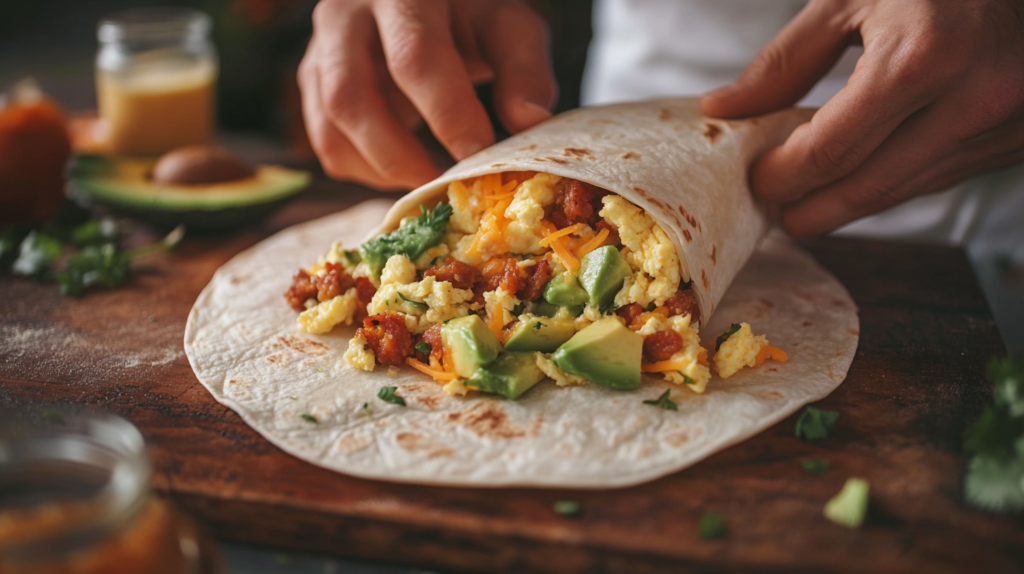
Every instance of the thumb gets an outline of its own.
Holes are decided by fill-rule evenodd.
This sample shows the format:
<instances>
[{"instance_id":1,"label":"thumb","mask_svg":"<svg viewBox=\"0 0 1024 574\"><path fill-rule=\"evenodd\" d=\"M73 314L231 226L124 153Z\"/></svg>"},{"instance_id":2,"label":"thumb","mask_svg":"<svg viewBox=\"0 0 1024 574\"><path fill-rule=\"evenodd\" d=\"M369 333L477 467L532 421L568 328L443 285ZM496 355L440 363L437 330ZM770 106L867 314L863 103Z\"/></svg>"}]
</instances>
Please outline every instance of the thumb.
<instances>
[{"instance_id":1,"label":"thumb","mask_svg":"<svg viewBox=\"0 0 1024 574\"><path fill-rule=\"evenodd\" d=\"M757 116L794 105L829 71L852 41L856 30L842 12L837 13L834 2L812 1L802 10L767 44L734 82L704 95L700 101L702 112L709 116L727 118Z\"/></svg>"},{"instance_id":2,"label":"thumb","mask_svg":"<svg viewBox=\"0 0 1024 574\"><path fill-rule=\"evenodd\" d=\"M546 25L540 17L526 10L510 10L501 13L499 21L480 37L483 53L493 68L495 76L494 89L495 106L502 123L514 134L551 117L551 110L557 98L557 90L548 53L548 35Z\"/></svg>"}]
</instances>

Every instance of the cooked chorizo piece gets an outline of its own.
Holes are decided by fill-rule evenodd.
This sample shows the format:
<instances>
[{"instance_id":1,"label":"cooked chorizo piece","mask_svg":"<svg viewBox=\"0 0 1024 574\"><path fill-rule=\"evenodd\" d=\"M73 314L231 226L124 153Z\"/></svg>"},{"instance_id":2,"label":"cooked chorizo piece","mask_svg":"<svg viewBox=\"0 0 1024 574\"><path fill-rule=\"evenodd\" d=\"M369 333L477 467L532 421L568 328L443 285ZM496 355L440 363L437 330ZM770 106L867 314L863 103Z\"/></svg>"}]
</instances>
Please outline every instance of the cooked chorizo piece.
<instances>
[{"instance_id":1,"label":"cooked chorizo piece","mask_svg":"<svg viewBox=\"0 0 1024 574\"><path fill-rule=\"evenodd\" d=\"M625 320L626 326L632 328L644 312L644 308L636 303L630 303L620 308L616 313Z\"/></svg>"},{"instance_id":2,"label":"cooked chorizo piece","mask_svg":"<svg viewBox=\"0 0 1024 574\"><path fill-rule=\"evenodd\" d=\"M483 294L503 287L509 294L517 294L524 284L524 280L521 276L516 260L511 258L501 259L496 258L485 263L473 288L474 294L474 301L481 304L485 302Z\"/></svg>"},{"instance_id":3,"label":"cooked chorizo piece","mask_svg":"<svg viewBox=\"0 0 1024 574\"><path fill-rule=\"evenodd\" d=\"M317 300L321 302L326 301L343 294L355 285L355 281L347 271L338 263L326 263L324 267L325 273L321 276L314 276L313 280L317 288Z\"/></svg>"},{"instance_id":4,"label":"cooked chorizo piece","mask_svg":"<svg viewBox=\"0 0 1024 574\"><path fill-rule=\"evenodd\" d=\"M367 307L376 293L376 288L368 278L364 277L359 277L355 279L355 286L357 290L357 299L359 304L356 314L356 318L365 317L367 314Z\"/></svg>"},{"instance_id":5,"label":"cooked chorizo piece","mask_svg":"<svg viewBox=\"0 0 1024 574\"><path fill-rule=\"evenodd\" d=\"M529 268L530 273L521 289L517 292L516 297L523 301L532 301L540 298L547 283L551 280L553 273L550 263L547 259L540 259L534 265Z\"/></svg>"},{"instance_id":6,"label":"cooked chorizo piece","mask_svg":"<svg viewBox=\"0 0 1024 574\"><path fill-rule=\"evenodd\" d=\"M683 339L679 334L671 330L659 331L645 337L643 343L643 356L645 362L651 363L670 359L673 354L682 349L683 345Z\"/></svg>"},{"instance_id":7,"label":"cooked chorizo piece","mask_svg":"<svg viewBox=\"0 0 1024 574\"><path fill-rule=\"evenodd\" d=\"M700 312L695 298L692 289L686 288L678 291L665 302L664 307L668 310L669 316L691 314L691 322L699 321Z\"/></svg>"},{"instance_id":8,"label":"cooked chorizo piece","mask_svg":"<svg viewBox=\"0 0 1024 574\"><path fill-rule=\"evenodd\" d=\"M443 345L441 333L442 324L438 323L428 328L425 332L418 336L418 342L428 343L431 347L430 355L422 353L418 350L415 351L417 359L425 363L429 363L429 357L436 357L439 362L443 357Z\"/></svg>"},{"instance_id":9,"label":"cooked chorizo piece","mask_svg":"<svg viewBox=\"0 0 1024 574\"><path fill-rule=\"evenodd\" d=\"M449 255L445 259L443 264L431 267L427 269L423 272L424 277L432 276L438 281L449 281L456 289L471 289L476 282L478 273L477 269L466 263L458 261L453 257Z\"/></svg>"},{"instance_id":10,"label":"cooked chorizo piece","mask_svg":"<svg viewBox=\"0 0 1024 574\"><path fill-rule=\"evenodd\" d=\"M317 297L318 288L314 283L311 276L305 271L300 269L293 278L292 284L284 295L289 305L296 311L305 311L305 302L309 299Z\"/></svg>"},{"instance_id":11,"label":"cooked chorizo piece","mask_svg":"<svg viewBox=\"0 0 1024 574\"><path fill-rule=\"evenodd\" d=\"M370 346L377 360L381 364L400 365L404 363L405 358L413 355L415 351L411 334L406 326L405 320L401 314L389 311L363 319L363 327L357 330L357 336L362 336Z\"/></svg>"},{"instance_id":12,"label":"cooked chorizo piece","mask_svg":"<svg viewBox=\"0 0 1024 574\"><path fill-rule=\"evenodd\" d=\"M609 229L609 234L604 243L606 245L611 245L621 249L622 245L621 240L617 227L604 219L602 219L596 223L595 230L599 232L602 229Z\"/></svg>"}]
</instances>

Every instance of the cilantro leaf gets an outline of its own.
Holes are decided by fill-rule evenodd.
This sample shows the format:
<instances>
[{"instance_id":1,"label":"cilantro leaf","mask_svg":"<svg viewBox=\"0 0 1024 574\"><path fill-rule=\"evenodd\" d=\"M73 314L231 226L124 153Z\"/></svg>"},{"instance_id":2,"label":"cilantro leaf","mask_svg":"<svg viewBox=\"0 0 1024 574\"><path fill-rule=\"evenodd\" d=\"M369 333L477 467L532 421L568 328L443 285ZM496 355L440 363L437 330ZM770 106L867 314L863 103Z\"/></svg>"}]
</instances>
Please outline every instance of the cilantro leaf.
<instances>
[{"instance_id":1,"label":"cilantro leaf","mask_svg":"<svg viewBox=\"0 0 1024 574\"><path fill-rule=\"evenodd\" d=\"M829 470L830 464L828 460L822 459L816 459L806 458L800 460L801 467L807 472L811 474L821 474Z\"/></svg>"},{"instance_id":2,"label":"cilantro leaf","mask_svg":"<svg viewBox=\"0 0 1024 574\"><path fill-rule=\"evenodd\" d=\"M657 400L645 400L641 402L644 404L648 404L658 406L666 410L678 411L677 404L670 400L670 390L666 390Z\"/></svg>"},{"instance_id":3,"label":"cilantro leaf","mask_svg":"<svg viewBox=\"0 0 1024 574\"><path fill-rule=\"evenodd\" d=\"M575 501L558 501L554 503L553 508L554 512L562 516L569 517L576 516L580 513L581 507L580 503Z\"/></svg>"},{"instance_id":4,"label":"cilantro leaf","mask_svg":"<svg viewBox=\"0 0 1024 574\"><path fill-rule=\"evenodd\" d=\"M368 417L366 418L371 418L372 416L372 412L370 408L369 407L367 402L364 402L362 407L363 413Z\"/></svg>"},{"instance_id":5,"label":"cilantro leaf","mask_svg":"<svg viewBox=\"0 0 1024 574\"><path fill-rule=\"evenodd\" d=\"M718 337L716 340L715 350L718 351L721 345L728 340L729 337L741 329L741 324L732 324L729 330L728 330Z\"/></svg>"},{"instance_id":6,"label":"cilantro leaf","mask_svg":"<svg viewBox=\"0 0 1024 574\"><path fill-rule=\"evenodd\" d=\"M36 231L31 231L20 244L19 253L11 268L12 272L19 275L34 277L42 277L50 272L52 264L61 254L62 248L59 239Z\"/></svg>"},{"instance_id":7,"label":"cilantro leaf","mask_svg":"<svg viewBox=\"0 0 1024 574\"><path fill-rule=\"evenodd\" d=\"M391 386L387 386L380 389L377 395L378 398L386 402L402 406L406 406L406 404L402 397L395 394L397 387Z\"/></svg>"},{"instance_id":8,"label":"cilantro leaf","mask_svg":"<svg viewBox=\"0 0 1024 574\"><path fill-rule=\"evenodd\" d=\"M432 347L429 343L425 342L420 342L415 345L415 349L421 353L425 355L430 355L432 351Z\"/></svg>"},{"instance_id":9,"label":"cilantro leaf","mask_svg":"<svg viewBox=\"0 0 1024 574\"><path fill-rule=\"evenodd\" d=\"M306 421L311 423L318 424L317 418L311 414L307 412L299 412L299 416Z\"/></svg>"},{"instance_id":10,"label":"cilantro leaf","mask_svg":"<svg viewBox=\"0 0 1024 574\"><path fill-rule=\"evenodd\" d=\"M964 483L965 500L970 504L985 510L1000 512L1024 512L1024 359L995 359L989 363L987 374L993 385L993 404L987 407L978 420L968 430L965 436L965 449L975 454L968 463Z\"/></svg>"},{"instance_id":11,"label":"cilantro leaf","mask_svg":"<svg viewBox=\"0 0 1024 574\"><path fill-rule=\"evenodd\" d=\"M397 254L403 254L411 260L415 260L428 250L442 241L449 220L453 211L449 204L441 202L432 210L427 210L422 205L420 217L406 219L397 230L365 242L359 248L359 254L363 262L367 263L374 278L379 278L382 269L390 257Z\"/></svg>"},{"instance_id":12,"label":"cilantro leaf","mask_svg":"<svg viewBox=\"0 0 1024 574\"><path fill-rule=\"evenodd\" d=\"M0 232L0 268L7 269L12 262L17 258L20 245L30 231L30 228L19 226L3 228Z\"/></svg>"},{"instance_id":13,"label":"cilantro leaf","mask_svg":"<svg viewBox=\"0 0 1024 574\"><path fill-rule=\"evenodd\" d=\"M695 380L690 377L686 375L682 375L682 376L686 385L692 385L696 384Z\"/></svg>"},{"instance_id":14,"label":"cilantro leaf","mask_svg":"<svg viewBox=\"0 0 1024 574\"><path fill-rule=\"evenodd\" d=\"M71 230L70 239L72 243L83 246L88 245L93 245L111 242L117 238L119 231L117 224L112 218L107 217L99 220L91 220L84 223Z\"/></svg>"},{"instance_id":15,"label":"cilantro leaf","mask_svg":"<svg viewBox=\"0 0 1024 574\"><path fill-rule=\"evenodd\" d=\"M92 245L84 248L78 253L67 258L65 262L65 269L57 274L56 278L61 290L62 294L75 297L79 296L89 287L96 285L115 287L122 285L131 277L131 260L126 253L119 252L113 242L97 246Z\"/></svg>"},{"instance_id":16,"label":"cilantro leaf","mask_svg":"<svg viewBox=\"0 0 1024 574\"><path fill-rule=\"evenodd\" d=\"M728 524L725 518L720 513L714 512L707 512L702 515L699 522L698 529L699 536L703 539L715 539L725 537L728 533Z\"/></svg>"},{"instance_id":17,"label":"cilantro leaf","mask_svg":"<svg viewBox=\"0 0 1024 574\"><path fill-rule=\"evenodd\" d=\"M1008 358L1004 359L993 359L989 364L987 370L988 377L993 383L993 398L996 405L1005 406L1012 417L1021 417L1024 413L1024 358L1014 360Z\"/></svg>"},{"instance_id":18,"label":"cilantro leaf","mask_svg":"<svg viewBox=\"0 0 1024 574\"><path fill-rule=\"evenodd\" d=\"M1018 512L1024 509L1024 457L1004 458L988 455L976 455L969 461L964 482L964 491L967 502L981 509L999 512Z\"/></svg>"},{"instance_id":19,"label":"cilantro leaf","mask_svg":"<svg viewBox=\"0 0 1024 574\"><path fill-rule=\"evenodd\" d=\"M406 303L410 306L414 308L424 310L428 309L428 305L426 303L409 299L401 293L399 293L399 297Z\"/></svg>"},{"instance_id":20,"label":"cilantro leaf","mask_svg":"<svg viewBox=\"0 0 1024 574\"><path fill-rule=\"evenodd\" d=\"M816 440L826 438L835 427L840 417L840 413L836 411L827 411L808 406L798 419L795 428L795 435L804 440Z\"/></svg>"}]
</instances>

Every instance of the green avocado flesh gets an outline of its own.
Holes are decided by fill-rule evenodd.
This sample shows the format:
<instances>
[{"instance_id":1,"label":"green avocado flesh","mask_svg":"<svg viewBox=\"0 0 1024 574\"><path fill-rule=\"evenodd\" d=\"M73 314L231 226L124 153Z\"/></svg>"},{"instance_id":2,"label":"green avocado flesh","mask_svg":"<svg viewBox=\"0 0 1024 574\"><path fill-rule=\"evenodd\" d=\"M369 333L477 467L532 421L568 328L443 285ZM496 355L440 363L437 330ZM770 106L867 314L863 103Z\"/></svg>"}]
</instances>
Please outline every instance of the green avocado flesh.
<instances>
[{"instance_id":1,"label":"green avocado flesh","mask_svg":"<svg viewBox=\"0 0 1024 574\"><path fill-rule=\"evenodd\" d=\"M126 211L130 215L139 215L144 220L149 213L160 223L180 222L190 226L189 214L196 213L195 222L217 226L217 212L238 211L240 217L258 218L308 186L310 179L309 172L293 170L278 166L259 166L254 177L230 182L190 186L158 184L149 179L156 160L94 155L79 155L68 170L73 195ZM230 215L218 219L224 221L230 219Z\"/></svg>"},{"instance_id":2,"label":"green avocado flesh","mask_svg":"<svg viewBox=\"0 0 1024 574\"><path fill-rule=\"evenodd\" d=\"M553 305L570 307L584 304L588 301L589 297L588 293L578 285L567 283L564 275L558 275L549 281L543 292L543 296L544 300Z\"/></svg>"},{"instance_id":3,"label":"green avocado flesh","mask_svg":"<svg viewBox=\"0 0 1024 574\"><path fill-rule=\"evenodd\" d=\"M584 256L580 262L578 281L589 297L589 303L594 306L603 309L614 301L614 297L621 288L625 278L630 276L632 272L629 266L622 257L618 249L613 246L605 246L594 250Z\"/></svg>"},{"instance_id":4,"label":"green avocado flesh","mask_svg":"<svg viewBox=\"0 0 1024 574\"><path fill-rule=\"evenodd\" d=\"M501 342L487 327L478 315L472 314L467 316L449 320L442 327L441 332L443 345L451 350L455 371L460 377L468 379L474 375L480 367L494 361L502 349Z\"/></svg>"},{"instance_id":5,"label":"green avocado flesh","mask_svg":"<svg viewBox=\"0 0 1024 574\"><path fill-rule=\"evenodd\" d=\"M504 346L505 350L521 352L530 351L552 352L572 337L575 333L574 321L570 318L551 318L540 316L532 316L522 315L519 322Z\"/></svg>"},{"instance_id":6,"label":"green avocado flesh","mask_svg":"<svg viewBox=\"0 0 1024 574\"><path fill-rule=\"evenodd\" d=\"M499 394L514 400L520 396L539 382L544 379L545 375L536 364L534 353L505 352L490 364L480 367L466 383L469 386L475 387L482 391Z\"/></svg>"},{"instance_id":7,"label":"green avocado flesh","mask_svg":"<svg viewBox=\"0 0 1024 574\"><path fill-rule=\"evenodd\" d=\"M552 318L553 317L577 317L583 313L584 309L584 305L576 305L568 307L563 307L549 303L542 299L533 302L530 308L530 312L535 315Z\"/></svg>"},{"instance_id":8,"label":"green avocado flesh","mask_svg":"<svg viewBox=\"0 0 1024 574\"><path fill-rule=\"evenodd\" d=\"M580 376L594 383L614 389L637 389L640 384L643 338L627 328L615 318L607 317L592 324L580 331L556 350L552 357L555 364L563 371Z\"/></svg>"}]
</instances>

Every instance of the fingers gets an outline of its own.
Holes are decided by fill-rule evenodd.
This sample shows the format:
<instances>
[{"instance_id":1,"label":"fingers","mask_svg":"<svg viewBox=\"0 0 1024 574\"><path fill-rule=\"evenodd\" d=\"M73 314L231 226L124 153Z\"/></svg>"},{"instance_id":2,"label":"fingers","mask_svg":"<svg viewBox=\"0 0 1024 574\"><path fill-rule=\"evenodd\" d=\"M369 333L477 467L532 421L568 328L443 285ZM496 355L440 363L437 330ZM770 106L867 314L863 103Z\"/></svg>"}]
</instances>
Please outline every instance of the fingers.
<instances>
[{"instance_id":1,"label":"fingers","mask_svg":"<svg viewBox=\"0 0 1024 574\"><path fill-rule=\"evenodd\" d=\"M513 133L521 131L549 118L557 96L557 87L549 58L548 35L545 23L540 17L525 9L509 6L492 14L490 22L483 27L489 33L481 34L480 41L483 52L495 73L494 97L498 115L505 126Z\"/></svg>"},{"instance_id":2,"label":"fingers","mask_svg":"<svg viewBox=\"0 0 1024 574\"><path fill-rule=\"evenodd\" d=\"M766 45L734 83L704 95L701 99L702 111L708 116L728 118L755 116L791 106L801 99L828 71L837 62L855 34L855 27L850 25L848 14L833 2L819 0L810 2L773 40Z\"/></svg>"},{"instance_id":3,"label":"fingers","mask_svg":"<svg viewBox=\"0 0 1024 574\"><path fill-rule=\"evenodd\" d=\"M380 80L373 59L373 49L378 42L369 11L346 11L341 8L339 16L332 18L318 16L320 28L331 27L331 34L318 35L315 60L323 112L334 128L344 136L372 169L394 185L413 188L438 175L439 171L431 162L424 148L411 132L398 118L381 89L386 84Z\"/></svg>"},{"instance_id":4,"label":"fingers","mask_svg":"<svg viewBox=\"0 0 1024 574\"><path fill-rule=\"evenodd\" d=\"M302 110L308 136L326 174L335 179L353 180L380 189L392 189L406 187L380 175L364 161L359 153L343 134L339 132L325 114L325 109L320 97L321 93L315 59L311 54L307 53L299 67L298 78L300 86ZM314 50L315 39L310 45L309 51Z\"/></svg>"},{"instance_id":5,"label":"fingers","mask_svg":"<svg viewBox=\"0 0 1024 574\"><path fill-rule=\"evenodd\" d=\"M448 5L444 0L405 0L377 5L375 14L387 65L396 84L409 98L440 142L458 159L462 159L492 144L495 139L486 112L477 98L468 74L453 41L450 28Z\"/></svg>"}]
</instances>

